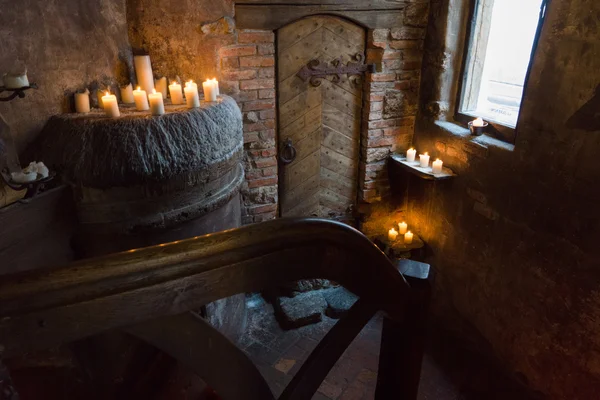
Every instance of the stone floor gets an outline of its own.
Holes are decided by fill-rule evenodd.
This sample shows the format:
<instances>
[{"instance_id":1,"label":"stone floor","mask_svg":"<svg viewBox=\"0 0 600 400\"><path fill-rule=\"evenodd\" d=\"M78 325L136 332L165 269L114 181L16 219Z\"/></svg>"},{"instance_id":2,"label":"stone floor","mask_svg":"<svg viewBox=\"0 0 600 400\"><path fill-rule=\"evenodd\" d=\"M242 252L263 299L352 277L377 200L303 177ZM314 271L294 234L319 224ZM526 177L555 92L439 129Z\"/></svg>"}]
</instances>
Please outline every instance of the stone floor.
<instances>
[{"instance_id":1,"label":"stone floor","mask_svg":"<svg viewBox=\"0 0 600 400\"><path fill-rule=\"evenodd\" d=\"M420 389L419 400L525 400L543 398L526 393L524 388L503 376L494 366L467 349L461 347L447 338L430 335L424 361ZM254 295L248 298L249 316L249 331L241 345L256 364L276 395L280 394L311 351L336 321L324 316L322 322L293 330L285 331L280 328L273 316L272 306L264 301L260 295ZM372 400L374 396L382 319L381 315L376 315L362 331L331 371L313 398L319 400Z\"/></svg>"}]
</instances>

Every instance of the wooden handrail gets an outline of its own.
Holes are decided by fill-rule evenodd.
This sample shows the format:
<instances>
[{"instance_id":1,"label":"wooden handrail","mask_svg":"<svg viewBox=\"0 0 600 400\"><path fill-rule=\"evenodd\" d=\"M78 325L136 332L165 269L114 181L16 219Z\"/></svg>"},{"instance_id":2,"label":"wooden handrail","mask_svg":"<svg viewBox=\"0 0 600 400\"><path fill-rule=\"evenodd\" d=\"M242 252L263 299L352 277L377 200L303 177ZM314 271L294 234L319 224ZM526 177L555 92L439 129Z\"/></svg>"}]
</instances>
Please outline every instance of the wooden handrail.
<instances>
[{"instance_id":1,"label":"wooden handrail","mask_svg":"<svg viewBox=\"0 0 600 400\"><path fill-rule=\"evenodd\" d=\"M344 224L321 219L280 219L273 221L157 246L90 259L53 269L5 276L0 283L0 344L4 346L6 356L49 347L160 316L172 315L195 309L207 303L239 293L255 291L299 279L324 278L335 280L361 297L365 297L390 314L399 316L409 286L382 252L358 231Z\"/></svg>"}]
</instances>

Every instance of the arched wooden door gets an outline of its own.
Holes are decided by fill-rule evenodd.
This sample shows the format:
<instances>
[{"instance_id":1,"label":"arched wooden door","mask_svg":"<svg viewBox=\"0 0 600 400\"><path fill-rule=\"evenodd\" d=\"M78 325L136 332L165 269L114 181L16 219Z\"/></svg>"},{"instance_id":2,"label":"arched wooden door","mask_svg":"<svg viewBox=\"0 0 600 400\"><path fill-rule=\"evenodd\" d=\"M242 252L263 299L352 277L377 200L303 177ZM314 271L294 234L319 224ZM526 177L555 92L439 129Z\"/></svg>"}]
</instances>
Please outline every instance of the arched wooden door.
<instances>
[{"instance_id":1,"label":"arched wooden door","mask_svg":"<svg viewBox=\"0 0 600 400\"><path fill-rule=\"evenodd\" d=\"M341 65L356 61L357 54L364 58L365 46L365 30L361 27L343 19L330 16L316 16L303 19L282 28L277 33L279 136L280 157L291 158L291 148L285 149L286 144L291 144L296 151L295 159L289 164L282 163L280 171L280 207L282 216L315 216L328 218L345 219L350 216L357 197L358 167L360 148L360 133L362 102L362 85L360 80L343 75L339 81L331 75L313 84L296 74L312 60L319 60L322 67L326 62L330 66L337 58Z\"/></svg>"}]
</instances>

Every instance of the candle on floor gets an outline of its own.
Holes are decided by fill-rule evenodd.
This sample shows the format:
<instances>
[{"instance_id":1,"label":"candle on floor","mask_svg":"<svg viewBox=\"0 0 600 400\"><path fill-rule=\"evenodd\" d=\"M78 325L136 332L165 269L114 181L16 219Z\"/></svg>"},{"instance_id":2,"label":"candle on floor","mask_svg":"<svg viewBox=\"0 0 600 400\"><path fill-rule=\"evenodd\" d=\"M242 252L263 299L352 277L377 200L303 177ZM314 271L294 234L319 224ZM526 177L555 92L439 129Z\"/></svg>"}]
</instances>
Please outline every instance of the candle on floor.
<instances>
[{"instance_id":1,"label":"candle on floor","mask_svg":"<svg viewBox=\"0 0 600 400\"><path fill-rule=\"evenodd\" d=\"M388 236L389 240L394 241L397 239L398 233L394 228L391 228L388 233Z\"/></svg>"},{"instance_id":2,"label":"candle on floor","mask_svg":"<svg viewBox=\"0 0 600 400\"><path fill-rule=\"evenodd\" d=\"M146 91L143 90L138 86L136 90L133 92L134 100L136 105L136 109L139 111L144 111L149 109L148 99L147 96Z\"/></svg>"},{"instance_id":3,"label":"candle on floor","mask_svg":"<svg viewBox=\"0 0 600 400\"><path fill-rule=\"evenodd\" d=\"M175 80L173 80L169 86L169 90L171 98L172 104L176 105L184 103L182 89L181 85Z\"/></svg>"},{"instance_id":4,"label":"candle on floor","mask_svg":"<svg viewBox=\"0 0 600 400\"><path fill-rule=\"evenodd\" d=\"M424 168L428 167L429 163L430 157L426 151L424 154L419 155L420 159L420 167Z\"/></svg>"},{"instance_id":5,"label":"candle on floor","mask_svg":"<svg viewBox=\"0 0 600 400\"><path fill-rule=\"evenodd\" d=\"M165 111L162 93L157 93L156 89L153 89L151 94L148 95L150 106L151 113L153 116L157 116L164 115Z\"/></svg>"},{"instance_id":6,"label":"candle on floor","mask_svg":"<svg viewBox=\"0 0 600 400\"><path fill-rule=\"evenodd\" d=\"M204 100L207 102L216 102L217 100L217 87L215 86L215 82L211 80L206 80L208 81L203 82Z\"/></svg>"},{"instance_id":7,"label":"candle on floor","mask_svg":"<svg viewBox=\"0 0 600 400\"><path fill-rule=\"evenodd\" d=\"M190 82L186 82L184 90L186 99L186 103L188 108L196 108L200 106L199 96L198 94L197 85L192 81L188 81Z\"/></svg>"},{"instance_id":8,"label":"candle on floor","mask_svg":"<svg viewBox=\"0 0 600 400\"><path fill-rule=\"evenodd\" d=\"M443 167L443 162L439 159L435 159L437 160L432 163L432 171L434 174L438 174L442 173Z\"/></svg>"},{"instance_id":9,"label":"candle on floor","mask_svg":"<svg viewBox=\"0 0 600 400\"><path fill-rule=\"evenodd\" d=\"M107 116L113 118L119 117L120 113L117 101L116 96L111 94L107 91L105 96L102 97L102 101L103 107Z\"/></svg>"},{"instance_id":10,"label":"candle on floor","mask_svg":"<svg viewBox=\"0 0 600 400\"><path fill-rule=\"evenodd\" d=\"M407 152L406 156L407 162L413 162L415 161L416 153L416 149L412 148L410 148Z\"/></svg>"},{"instance_id":11,"label":"candle on floor","mask_svg":"<svg viewBox=\"0 0 600 400\"><path fill-rule=\"evenodd\" d=\"M157 92L162 94L163 98L163 100L167 99L167 79L166 77L162 77L156 80L155 81L155 88Z\"/></svg>"},{"instance_id":12,"label":"candle on floor","mask_svg":"<svg viewBox=\"0 0 600 400\"><path fill-rule=\"evenodd\" d=\"M407 231L407 224L406 222L403 222L399 223L399 234L400 234L404 235Z\"/></svg>"},{"instance_id":13,"label":"candle on floor","mask_svg":"<svg viewBox=\"0 0 600 400\"><path fill-rule=\"evenodd\" d=\"M150 58L150 55L140 55L138 56L134 56L134 62L137 79L139 85L145 92L150 93L154 87L154 81Z\"/></svg>"},{"instance_id":14,"label":"candle on floor","mask_svg":"<svg viewBox=\"0 0 600 400\"><path fill-rule=\"evenodd\" d=\"M120 89L121 97L121 101L126 104L131 104L135 102L133 94L133 90L131 82L130 84L121 87Z\"/></svg>"},{"instance_id":15,"label":"candle on floor","mask_svg":"<svg viewBox=\"0 0 600 400\"><path fill-rule=\"evenodd\" d=\"M413 241L413 236L414 236L412 232L409 231L405 233L404 238L404 243L407 244L411 244Z\"/></svg>"},{"instance_id":16,"label":"candle on floor","mask_svg":"<svg viewBox=\"0 0 600 400\"><path fill-rule=\"evenodd\" d=\"M90 105L89 90L86 89L85 92L77 93L75 93L75 108L77 113L85 113L90 112Z\"/></svg>"}]
</instances>

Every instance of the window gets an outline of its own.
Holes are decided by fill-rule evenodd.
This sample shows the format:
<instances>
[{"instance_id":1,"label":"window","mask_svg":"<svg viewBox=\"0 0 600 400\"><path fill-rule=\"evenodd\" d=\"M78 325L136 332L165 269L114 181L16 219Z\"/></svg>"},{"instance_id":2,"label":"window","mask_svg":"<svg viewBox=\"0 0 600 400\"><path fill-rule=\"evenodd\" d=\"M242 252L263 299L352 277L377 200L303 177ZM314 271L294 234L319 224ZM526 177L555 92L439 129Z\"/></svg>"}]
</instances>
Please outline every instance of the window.
<instances>
[{"instance_id":1,"label":"window","mask_svg":"<svg viewBox=\"0 0 600 400\"><path fill-rule=\"evenodd\" d=\"M464 68L464 75L458 113L470 117L481 117L487 121L511 128L516 126L524 88L536 36L544 14L546 0L477 0L475 4L468 51Z\"/></svg>"}]
</instances>

